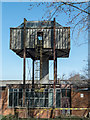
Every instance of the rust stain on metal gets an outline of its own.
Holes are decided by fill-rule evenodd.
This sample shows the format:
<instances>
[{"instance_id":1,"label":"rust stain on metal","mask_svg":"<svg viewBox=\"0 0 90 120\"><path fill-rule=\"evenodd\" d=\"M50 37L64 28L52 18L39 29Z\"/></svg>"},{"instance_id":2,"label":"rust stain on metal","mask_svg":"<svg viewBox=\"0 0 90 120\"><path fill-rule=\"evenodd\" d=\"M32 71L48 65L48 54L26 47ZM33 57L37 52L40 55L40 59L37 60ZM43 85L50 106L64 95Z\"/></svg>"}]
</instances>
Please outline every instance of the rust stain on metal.
<instances>
[{"instance_id":1,"label":"rust stain on metal","mask_svg":"<svg viewBox=\"0 0 90 120\"><path fill-rule=\"evenodd\" d=\"M56 54L56 60L55 58L56 66L56 85L57 83L57 51Z\"/></svg>"},{"instance_id":2,"label":"rust stain on metal","mask_svg":"<svg viewBox=\"0 0 90 120\"><path fill-rule=\"evenodd\" d=\"M25 69L26 59L26 46L25 45L26 37L25 33L26 35L25 31L26 32L25 30L26 26L25 25L26 19L24 17L24 41L23 42L24 46L24 50L23 59L24 57L23 64L23 84L25 84L25 71L26 73Z\"/></svg>"},{"instance_id":3,"label":"rust stain on metal","mask_svg":"<svg viewBox=\"0 0 90 120\"><path fill-rule=\"evenodd\" d=\"M53 35L54 39L54 101L53 106L55 109L55 89L56 77L56 70L55 59L56 55L55 54L55 17L54 20L54 30L53 28L54 32L54 37Z\"/></svg>"},{"instance_id":4,"label":"rust stain on metal","mask_svg":"<svg viewBox=\"0 0 90 120\"><path fill-rule=\"evenodd\" d=\"M34 88L34 59L33 61L33 71L32 75L33 73L32 84L32 88Z\"/></svg>"},{"instance_id":5,"label":"rust stain on metal","mask_svg":"<svg viewBox=\"0 0 90 120\"><path fill-rule=\"evenodd\" d=\"M11 32L12 34L12 29L10 29L10 48L11 50L11 46L12 36Z\"/></svg>"},{"instance_id":6,"label":"rust stain on metal","mask_svg":"<svg viewBox=\"0 0 90 120\"><path fill-rule=\"evenodd\" d=\"M68 33L68 49L70 49L70 28L69 26Z\"/></svg>"}]
</instances>

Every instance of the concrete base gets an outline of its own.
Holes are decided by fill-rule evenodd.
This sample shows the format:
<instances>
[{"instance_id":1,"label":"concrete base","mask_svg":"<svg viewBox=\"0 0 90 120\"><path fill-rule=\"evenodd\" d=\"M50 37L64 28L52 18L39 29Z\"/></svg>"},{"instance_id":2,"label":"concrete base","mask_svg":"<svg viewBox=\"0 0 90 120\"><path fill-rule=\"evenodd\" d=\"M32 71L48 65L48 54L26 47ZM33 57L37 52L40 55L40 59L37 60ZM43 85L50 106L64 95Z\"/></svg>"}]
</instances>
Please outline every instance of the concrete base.
<instances>
[{"instance_id":1,"label":"concrete base","mask_svg":"<svg viewBox=\"0 0 90 120\"><path fill-rule=\"evenodd\" d=\"M42 68L40 75L41 73L42 79L38 82L41 84L48 84L49 82L49 59L44 57L42 59L42 65L41 70Z\"/></svg>"}]
</instances>

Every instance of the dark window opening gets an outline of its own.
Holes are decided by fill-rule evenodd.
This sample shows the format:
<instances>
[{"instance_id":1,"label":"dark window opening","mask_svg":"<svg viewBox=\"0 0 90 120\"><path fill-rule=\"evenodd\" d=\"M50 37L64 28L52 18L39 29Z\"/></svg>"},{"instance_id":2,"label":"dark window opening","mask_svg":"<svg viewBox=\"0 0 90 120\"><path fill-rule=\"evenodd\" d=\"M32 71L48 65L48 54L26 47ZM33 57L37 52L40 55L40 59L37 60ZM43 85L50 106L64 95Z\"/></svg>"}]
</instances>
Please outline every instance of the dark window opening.
<instances>
[{"instance_id":1,"label":"dark window opening","mask_svg":"<svg viewBox=\"0 0 90 120\"><path fill-rule=\"evenodd\" d=\"M56 108L59 108L60 106L60 89L57 89L56 92Z\"/></svg>"},{"instance_id":2,"label":"dark window opening","mask_svg":"<svg viewBox=\"0 0 90 120\"><path fill-rule=\"evenodd\" d=\"M52 107L53 105L53 90L52 88L48 89L47 88L42 91L33 91L30 89L26 89L25 92L25 106L30 108L35 107ZM22 107L23 105L23 89L9 89L9 104L8 102L9 107L15 107L17 106ZM57 108L61 107L61 91L62 93L62 97L64 98L66 91L65 89L56 89L56 106ZM68 88L67 93L67 97L71 96L70 95L70 91Z\"/></svg>"},{"instance_id":3,"label":"dark window opening","mask_svg":"<svg viewBox=\"0 0 90 120\"><path fill-rule=\"evenodd\" d=\"M22 106L23 102L23 93L22 89L9 89L9 105L8 103L9 107Z\"/></svg>"},{"instance_id":4,"label":"dark window opening","mask_svg":"<svg viewBox=\"0 0 90 120\"><path fill-rule=\"evenodd\" d=\"M14 106L17 106L17 89L14 89Z\"/></svg>"},{"instance_id":5,"label":"dark window opening","mask_svg":"<svg viewBox=\"0 0 90 120\"><path fill-rule=\"evenodd\" d=\"M37 32L37 45L38 45L42 46L43 44L43 32Z\"/></svg>"},{"instance_id":6,"label":"dark window opening","mask_svg":"<svg viewBox=\"0 0 90 120\"><path fill-rule=\"evenodd\" d=\"M70 90L71 89L64 89L60 90L62 91L62 97L70 97L70 93L71 95Z\"/></svg>"},{"instance_id":7,"label":"dark window opening","mask_svg":"<svg viewBox=\"0 0 90 120\"><path fill-rule=\"evenodd\" d=\"M12 108L13 104L13 93L9 93L9 106L11 106Z\"/></svg>"},{"instance_id":8,"label":"dark window opening","mask_svg":"<svg viewBox=\"0 0 90 120\"><path fill-rule=\"evenodd\" d=\"M43 40L43 32L37 32L37 36L38 40Z\"/></svg>"},{"instance_id":9,"label":"dark window opening","mask_svg":"<svg viewBox=\"0 0 90 120\"><path fill-rule=\"evenodd\" d=\"M71 93L70 89L67 89L67 97L70 97L71 95Z\"/></svg>"},{"instance_id":10,"label":"dark window opening","mask_svg":"<svg viewBox=\"0 0 90 120\"><path fill-rule=\"evenodd\" d=\"M62 97L66 97L66 89L62 89Z\"/></svg>"},{"instance_id":11,"label":"dark window opening","mask_svg":"<svg viewBox=\"0 0 90 120\"><path fill-rule=\"evenodd\" d=\"M21 106L23 105L23 100L22 89L19 89L18 101L18 105Z\"/></svg>"},{"instance_id":12,"label":"dark window opening","mask_svg":"<svg viewBox=\"0 0 90 120\"><path fill-rule=\"evenodd\" d=\"M48 89L46 89L42 92L37 91L33 92L30 88L29 90L26 90L26 98L25 96L26 102L26 106L33 107L48 107Z\"/></svg>"},{"instance_id":13,"label":"dark window opening","mask_svg":"<svg viewBox=\"0 0 90 120\"><path fill-rule=\"evenodd\" d=\"M61 89L61 95L62 93L61 98L61 107L64 108L70 108L70 96L71 94L70 89ZM63 108L62 113L63 114L70 114L70 110L64 110Z\"/></svg>"}]
</instances>

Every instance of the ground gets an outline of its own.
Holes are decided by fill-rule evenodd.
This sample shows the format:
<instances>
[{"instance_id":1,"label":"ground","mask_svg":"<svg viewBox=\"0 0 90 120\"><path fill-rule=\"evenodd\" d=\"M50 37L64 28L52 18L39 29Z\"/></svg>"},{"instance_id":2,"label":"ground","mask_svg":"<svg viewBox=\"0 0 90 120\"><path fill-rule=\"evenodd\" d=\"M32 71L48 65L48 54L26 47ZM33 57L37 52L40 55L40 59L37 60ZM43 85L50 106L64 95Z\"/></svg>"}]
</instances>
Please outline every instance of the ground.
<instances>
[{"instance_id":1,"label":"ground","mask_svg":"<svg viewBox=\"0 0 90 120\"><path fill-rule=\"evenodd\" d=\"M73 116L60 116L60 117L53 119L55 118L51 119L53 118L46 119L42 119L38 118L40 119L35 118L37 119L33 118L26 118L28 119L22 118L23 119L19 118L16 118L16 116L9 115L7 116L3 116L2 119L1 119L1 115L0 118L0 120L84 120L90 120L90 118L84 118Z\"/></svg>"}]
</instances>

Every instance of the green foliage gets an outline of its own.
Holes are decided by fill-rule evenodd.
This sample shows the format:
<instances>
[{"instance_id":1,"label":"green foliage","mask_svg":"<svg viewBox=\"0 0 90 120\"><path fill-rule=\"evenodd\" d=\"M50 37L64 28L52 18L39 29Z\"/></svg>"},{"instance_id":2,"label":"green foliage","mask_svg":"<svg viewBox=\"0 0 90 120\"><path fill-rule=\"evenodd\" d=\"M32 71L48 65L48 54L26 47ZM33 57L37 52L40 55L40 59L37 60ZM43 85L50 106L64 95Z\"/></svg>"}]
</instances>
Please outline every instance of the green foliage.
<instances>
[{"instance_id":1,"label":"green foliage","mask_svg":"<svg viewBox=\"0 0 90 120\"><path fill-rule=\"evenodd\" d=\"M69 116L62 115L57 117L56 116L56 120L89 120L89 118L80 117L76 116L72 116L68 115Z\"/></svg>"},{"instance_id":2,"label":"green foliage","mask_svg":"<svg viewBox=\"0 0 90 120\"><path fill-rule=\"evenodd\" d=\"M7 116L3 116L1 120L89 120L89 118L83 118L75 116L66 116L62 115L57 117L54 119L51 118L47 119L43 118L45 119L39 118L40 119L34 118L18 118L14 115L9 115Z\"/></svg>"},{"instance_id":3,"label":"green foliage","mask_svg":"<svg viewBox=\"0 0 90 120\"><path fill-rule=\"evenodd\" d=\"M17 117L14 115L10 115L12 114L5 116L3 116L1 120L17 120Z\"/></svg>"}]
</instances>

